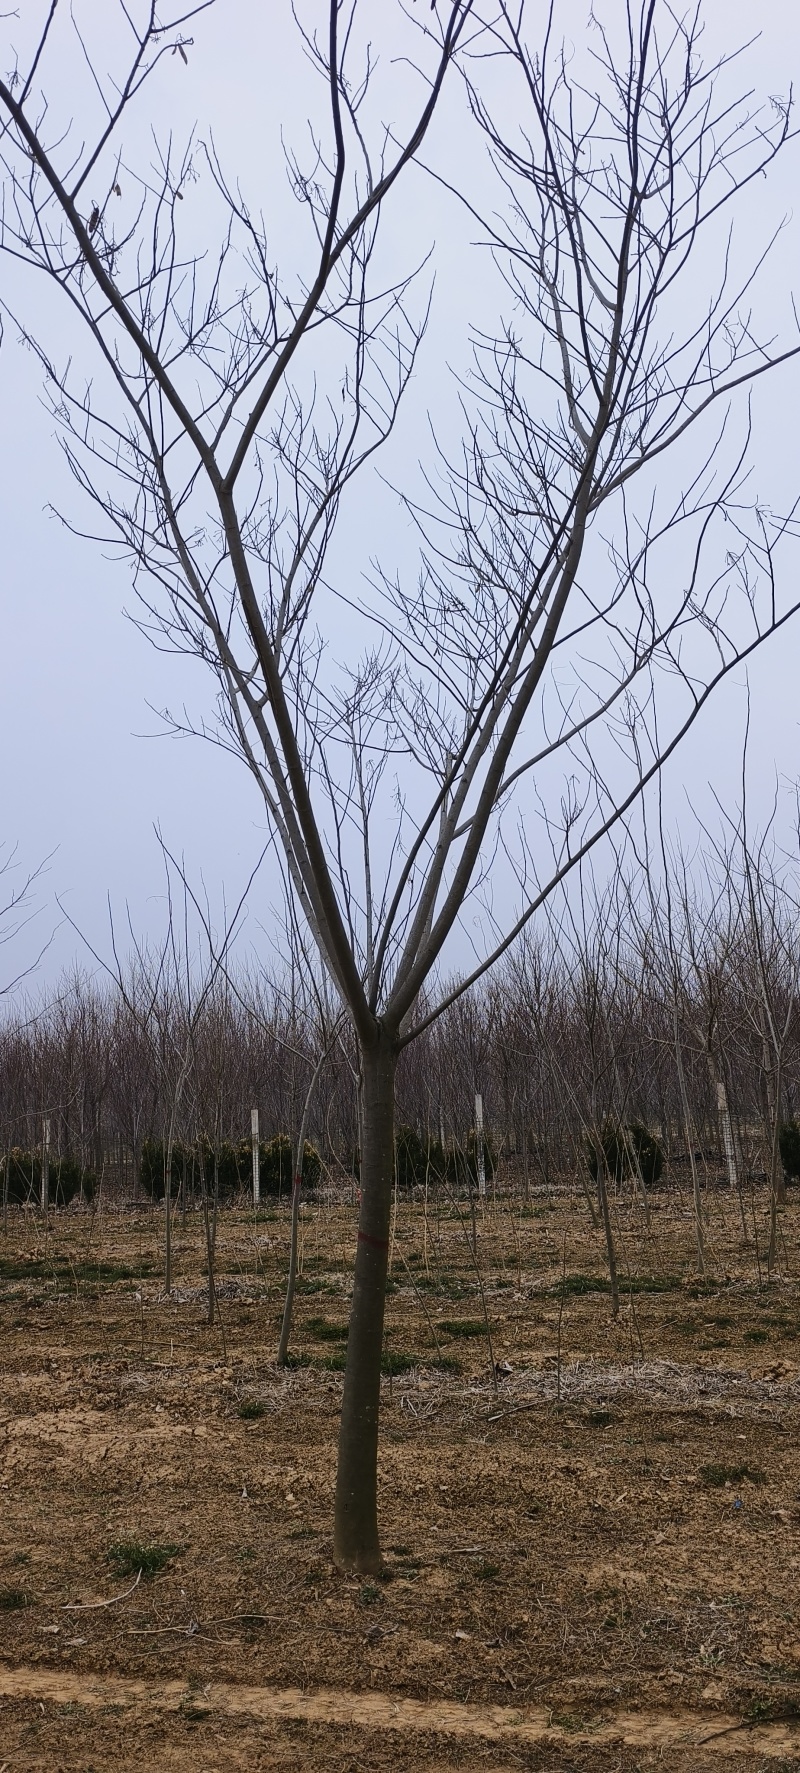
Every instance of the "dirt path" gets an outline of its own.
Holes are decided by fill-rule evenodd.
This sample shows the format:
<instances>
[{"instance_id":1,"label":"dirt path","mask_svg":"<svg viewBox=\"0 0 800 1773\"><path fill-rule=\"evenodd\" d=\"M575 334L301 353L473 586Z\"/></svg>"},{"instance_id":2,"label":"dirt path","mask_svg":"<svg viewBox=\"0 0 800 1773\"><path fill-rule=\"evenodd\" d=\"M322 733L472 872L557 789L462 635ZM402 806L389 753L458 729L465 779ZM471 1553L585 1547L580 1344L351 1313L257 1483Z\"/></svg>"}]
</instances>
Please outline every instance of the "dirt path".
<instances>
[{"instance_id":1,"label":"dirt path","mask_svg":"<svg viewBox=\"0 0 800 1773\"><path fill-rule=\"evenodd\" d=\"M619 1746L662 1753L667 1749L765 1758L800 1761L800 1721L743 1725L739 1719L721 1714L684 1712L624 1712L556 1721L548 1709L467 1705L449 1701L424 1702L375 1692L352 1693L326 1688L310 1694L296 1688L279 1689L218 1683L197 1687L179 1681L153 1682L108 1675L85 1676L70 1672L0 1665L0 1700L32 1700L44 1704L98 1711L111 1707L133 1712L174 1713L191 1718L239 1719L273 1724L296 1722L369 1731L393 1731L405 1735L434 1735L518 1746L524 1745Z\"/></svg>"}]
</instances>

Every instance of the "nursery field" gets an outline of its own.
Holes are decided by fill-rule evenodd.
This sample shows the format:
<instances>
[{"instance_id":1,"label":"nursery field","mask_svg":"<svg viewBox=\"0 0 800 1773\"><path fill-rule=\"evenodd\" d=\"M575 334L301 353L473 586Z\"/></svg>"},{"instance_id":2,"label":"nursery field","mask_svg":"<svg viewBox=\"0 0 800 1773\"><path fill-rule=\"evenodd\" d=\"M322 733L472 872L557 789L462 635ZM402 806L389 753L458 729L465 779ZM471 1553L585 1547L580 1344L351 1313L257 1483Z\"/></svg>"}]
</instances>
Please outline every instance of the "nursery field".
<instances>
[{"instance_id":1,"label":"nursery field","mask_svg":"<svg viewBox=\"0 0 800 1773\"><path fill-rule=\"evenodd\" d=\"M224 1211L218 1228L217 1318L208 1324L202 1216L175 1214L172 1295L162 1296L163 1209L72 1208L42 1220L13 1209L0 1248L0 1770L96 1773L101 1769L385 1769L460 1770L777 1768L800 1765L800 1247L800 1202L782 1210L778 1273L766 1277L767 1191L748 1205L760 1249L743 1244L738 1205L725 1190L708 1191L707 1277L696 1275L690 1203L670 1186L653 1195L649 1231L637 1203L615 1204L622 1306L612 1319L601 1241L580 1192L486 1201L472 1222L467 1202L398 1202L388 1305L380 1460L384 1578L366 1583L338 1575L331 1563L332 1493L356 1207L311 1203L304 1209L291 1369L274 1365L288 1244L288 1210Z\"/></svg>"}]
</instances>

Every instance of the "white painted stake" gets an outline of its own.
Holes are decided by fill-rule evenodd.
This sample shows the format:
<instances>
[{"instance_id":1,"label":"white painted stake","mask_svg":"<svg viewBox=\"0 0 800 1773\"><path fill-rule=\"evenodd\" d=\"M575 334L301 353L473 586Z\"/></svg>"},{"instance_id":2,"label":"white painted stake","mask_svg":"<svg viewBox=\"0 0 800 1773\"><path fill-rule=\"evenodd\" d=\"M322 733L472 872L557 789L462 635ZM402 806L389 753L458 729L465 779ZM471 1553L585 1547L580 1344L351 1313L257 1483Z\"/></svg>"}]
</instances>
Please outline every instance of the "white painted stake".
<instances>
[{"instance_id":1,"label":"white painted stake","mask_svg":"<svg viewBox=\"0 0 800 1773\"><path fill-rule=\"evenodd\" d=\"M254 1208L258 1208L260 1201L259 1123L259 1113L258 1108L252 1108L251 1114L252 1162L253 1186L253 1200Z\"/></svg>"},{"instance_id":2,"label":"white painted stake","mask_svg":"<svg viewBox=\"0 0 800 1773\"><path fill-rule=\"evenodd\" d=\"M726 1087L724 1081L720 1080L717 1085L717 1099L729 1178L729 1184L732 1189L736 1189L738 1185L735 1148L730 1113L727 1100Z\"/></svg>"},{"instance_id":3,"label":"white painted stake","mask_svg":"<svg viewBox=\"0 0 800 1773\"><path fill-rule=\"evenodd\" d=\"M44 1117L43 1122L41 1193L41 1203L43 1214L47 1214L49 1199L49 1165L50 1143L50 1117Z\"/></svg>"},{"instance_id":4,"label":"white painted stake","mask_svg":"<svg viewBox=\"0 0 800 1773\"><path fill-rule=\"evenodd\" d=\"M475 1101L476 1155L477 1164L478 1190L480 1198L486 1197L485 1161L483 1131L483 1106L481 1094L476 1094Z\"/></svg>"}]
</instances>

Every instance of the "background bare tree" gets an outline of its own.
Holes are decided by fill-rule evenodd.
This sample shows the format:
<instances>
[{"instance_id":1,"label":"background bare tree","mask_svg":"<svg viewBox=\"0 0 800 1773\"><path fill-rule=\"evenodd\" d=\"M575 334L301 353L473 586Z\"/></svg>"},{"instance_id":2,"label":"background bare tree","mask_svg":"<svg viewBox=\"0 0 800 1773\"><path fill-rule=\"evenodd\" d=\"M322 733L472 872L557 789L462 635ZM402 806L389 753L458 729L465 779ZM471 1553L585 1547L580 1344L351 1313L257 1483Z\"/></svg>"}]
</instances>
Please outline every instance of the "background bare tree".
<instances>
[{"instance_id":1,"label":"background bare tree","mask_svg":"<svg viewBox=\"0 0 800 1773\"><path fill-rule=\"evenodd\" d=\"M754 842L748 829L746 783L743 779L742 805L729 852L729 864L738 865L738 881L742 906L742 972L749 987L746 1000L752 1031L761 1053L763 1115L770 1200L770 1225L767 1258L767 1272L771 1275L776 1264L778 1239L778 1206L785 1203L785 1183L780 1153L780 1135L784 1114L784 1092L787 1056L796 1019L796 1005L800 975L800 952L798 934L800 912L795 871L790 862L776 855L772 824L773 820Z\"/></svg>"}]
</instances>

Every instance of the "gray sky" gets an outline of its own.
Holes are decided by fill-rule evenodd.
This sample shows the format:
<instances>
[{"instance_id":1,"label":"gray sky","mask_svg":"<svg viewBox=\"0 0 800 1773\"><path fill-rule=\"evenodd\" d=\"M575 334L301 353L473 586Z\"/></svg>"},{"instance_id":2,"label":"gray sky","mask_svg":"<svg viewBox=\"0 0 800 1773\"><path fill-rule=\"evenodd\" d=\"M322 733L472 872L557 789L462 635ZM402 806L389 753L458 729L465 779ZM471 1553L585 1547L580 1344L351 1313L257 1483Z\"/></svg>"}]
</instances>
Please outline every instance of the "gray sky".
<instances>
[{"instance_id":1,"label":"gray sky","mask_svg":"<svg viewBox=\"0 0 800 1773\"><path fill-rule=\"evenodd\" d=\"M44 936L60 921L56 895L95 945L107 946L107 896L121 920L126 902L137 931L160 928L163 905L161 863L152 827L157 823L196 883L204 879L214 904L234 900L264 841L263 811L242 765L200 741L165 738L150 707L189 705L200 716L210 701L210 686L199 663L158 654L122 613L130 601L128 569L66 531L46 508L51 499L79 523L86 520L41 402L39 370L8 327L0 356L0 475L3 546L0 597L4 665L0 695L0 739L3 761L2 834L28 869L51 857L37 890L38 930ZM196 23L188 70L170 64L154 105L159 127L212 126L222 159L278 218L289 251L295 222L283 188L278 146L280 126L298 143L307 85L284 0L259 8L227 0ZM478 255L468 251L469 230L423 173L409 179L397 241L398 256L434 249L436 280L432 321L402 424L384 466L399 481L425 450L426 410L450 436L456 404L447 365L464 370L468 319L482 317L496 287ZM800 629L769 645L749 670L752 705L751 781L753 806L760 814L770 805L775 781L799 777L797 665ZM704 813L711 807L708 783L726 800L737 793L745 697L742 673L720 693L667 773L665 803L671 822L686 821L685 794ZM793 368L757 394L755 483L762 498L782 509L796 496L798 376ZM786 326L786 287L797 267L798 222L792 213L798 182L797 152L789 149L770 182L747 199L746 235L789 217L763 295L763 308ZM408 557L409 528L386 491L363 485L363 501L346 517L338 558L358 585L376 549L386 564ZM763 38L748 55L747 80L763 93L784 92L800 71L800 16L785 0L762 0L757 15ZM476 156L456 109L444 111L430 153L460 179ZM752 29L753 7L708 0L709 41L734 45ZM267 954L276 879L267 875L252 901L248 935ZM63 924L37 976L44 983L82 949L72 929ZM580 41L588 8L571 0L557 9L565 32ZM92 0L83 17L96 23L101 0ZM399 66L395 77L405 96L408 71ZM20 960L33 944L30 931L19 945ZM800 561L795 554L785 564L797 576Z\"/></svg>"}]
</instances>

